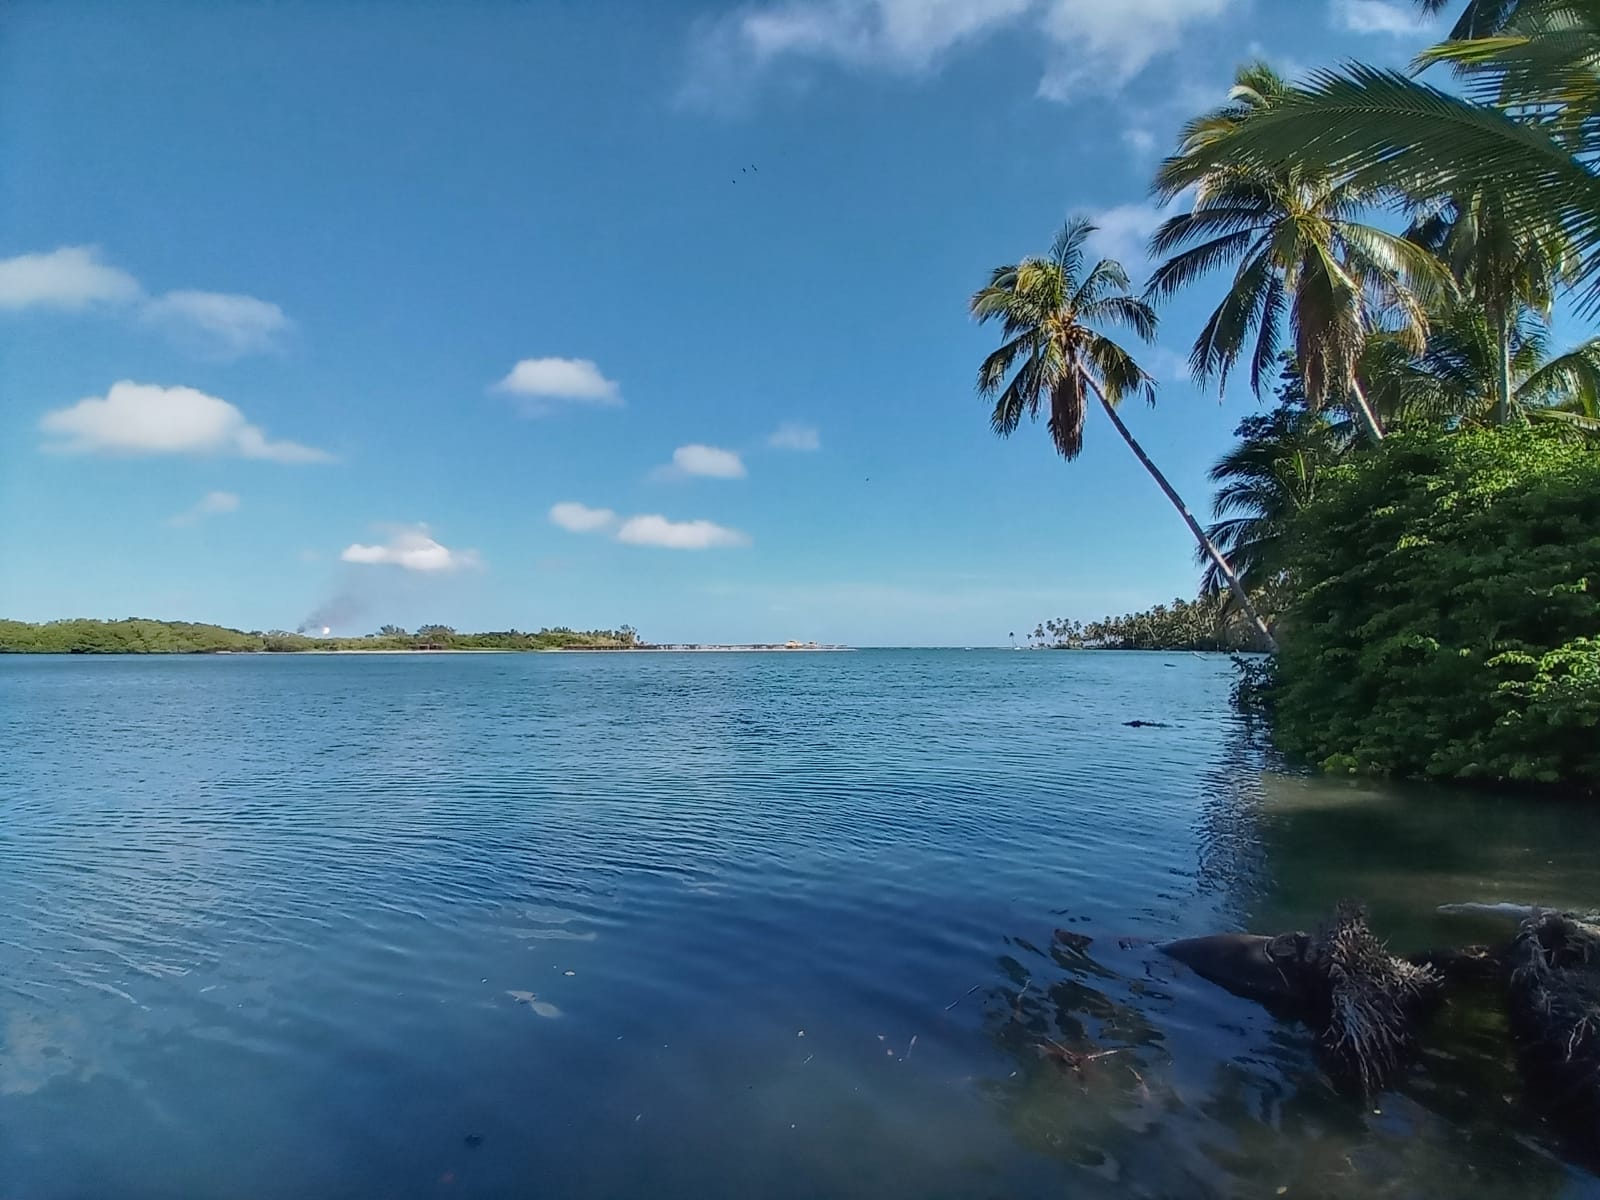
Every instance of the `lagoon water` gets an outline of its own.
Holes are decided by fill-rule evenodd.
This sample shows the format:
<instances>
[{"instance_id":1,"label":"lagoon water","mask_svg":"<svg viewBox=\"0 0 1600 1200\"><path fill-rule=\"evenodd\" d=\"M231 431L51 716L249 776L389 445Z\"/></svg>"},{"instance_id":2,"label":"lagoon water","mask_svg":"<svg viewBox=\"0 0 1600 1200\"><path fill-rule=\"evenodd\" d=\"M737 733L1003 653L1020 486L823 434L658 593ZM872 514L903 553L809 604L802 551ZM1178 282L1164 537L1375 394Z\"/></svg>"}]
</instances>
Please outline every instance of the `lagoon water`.
<instances>
[{"instance_id":1,"label":"lagoon water","mask_svg":"<svg viewBox=\"0 0 1600 1200\"><path fill-rule=\"evenodd\" d=\"M1317 1074L1307 1033L1188 975L1154 951L1157 940L1224 929L1304 927L1347 894L1370 901L1375 926L1401 951L1497 935L1496 925L1434 915L1442 901L1503 900L1600 907L1600 817L1582 807L1327 783L1278 772L1254 731L1228 712L1226 659L1158 654L867 651L845 654L0 659L0 1198L675 1197L1589 1197L1600 1183L1553 1140L1520 1088L1493 1003L1458 1002L1434 1025L1412 1074L1371 1106L1340 1098ZM1048 1042L1106 1056L1066 1070L1037 1050Z\"/></svg>"}]
</instances>

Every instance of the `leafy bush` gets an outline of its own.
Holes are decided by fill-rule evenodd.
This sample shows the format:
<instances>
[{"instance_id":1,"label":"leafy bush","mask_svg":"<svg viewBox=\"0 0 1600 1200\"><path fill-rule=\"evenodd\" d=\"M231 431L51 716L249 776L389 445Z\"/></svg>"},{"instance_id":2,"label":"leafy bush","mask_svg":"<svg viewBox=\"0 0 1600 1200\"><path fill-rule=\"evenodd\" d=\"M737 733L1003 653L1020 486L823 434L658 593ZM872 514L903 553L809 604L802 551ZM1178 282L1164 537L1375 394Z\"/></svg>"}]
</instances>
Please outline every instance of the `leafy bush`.
<instances>
[{"instance_id":1,"label":"leafy bush","mask_svg":"<svg viewBox=\"0 0 1600 1200\"><path fill-rule=\"evenodd\" d=\"M1279 744L1332 770L1451 779L1528 781L1600 790L1600 456L1581 442L1532 430L1489 430L1440 434L1407 433L1329 472L1325 490L1294 524L1289 554L1301 589L1280 629L1281 651L1273 693Z\"/></svg>"}]
</instances>

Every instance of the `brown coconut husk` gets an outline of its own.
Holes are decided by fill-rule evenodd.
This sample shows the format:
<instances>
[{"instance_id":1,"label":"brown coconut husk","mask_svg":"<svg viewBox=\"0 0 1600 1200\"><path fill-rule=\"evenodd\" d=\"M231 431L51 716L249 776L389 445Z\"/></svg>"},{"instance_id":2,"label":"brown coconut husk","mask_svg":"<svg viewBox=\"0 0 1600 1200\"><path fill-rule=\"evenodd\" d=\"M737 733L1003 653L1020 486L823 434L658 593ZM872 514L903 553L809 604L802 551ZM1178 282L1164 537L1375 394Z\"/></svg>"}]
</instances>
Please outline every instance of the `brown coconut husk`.
<instances>
[{"instance_id":1,"label":"brown coconut husk","mask_svg":"<svg viewBox=\"0 0 1600 1200\"><path fill-rule=\"evenodd\" d=\"M1442 977L1430 967L1394 957L1371 931L1361 906L1342 903L1332 921L1320 928L1312 939L1307 958L1314 976L1322 981L1317 1009L1321 1027L1319 1046L1326 1070L1339 1082L1369 1096L1383 1089L1403 1064L1414 1045L1416 1024L1442 992Z\"/></svg>"},{"instance_id":2,"label":"brown coconut husk","mask_svg":"<svg viewBox=\"0 0 1600 1200\"><path fill-rule=\"evenodd\" d=\"M1600 923L1556 912L1537 912L1523 922L1512 944L1510 990L1512 1027L1522 1051L1524 1069L1552 1114L1592 1146L1600 1148Z\"/></svg>"}]
</instances>

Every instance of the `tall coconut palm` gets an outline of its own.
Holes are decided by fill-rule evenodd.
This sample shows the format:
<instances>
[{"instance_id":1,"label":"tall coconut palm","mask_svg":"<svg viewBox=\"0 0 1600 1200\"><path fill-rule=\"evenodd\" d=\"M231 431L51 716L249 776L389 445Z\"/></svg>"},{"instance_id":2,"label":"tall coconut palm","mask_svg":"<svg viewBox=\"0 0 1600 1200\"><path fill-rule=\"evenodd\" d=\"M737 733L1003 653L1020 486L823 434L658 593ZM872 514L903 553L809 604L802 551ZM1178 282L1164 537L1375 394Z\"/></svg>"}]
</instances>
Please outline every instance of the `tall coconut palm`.
<instances>
[{"instance_id":1,"label":"tall coconut palm","mask_svg":"<svg viewBox=\"0 0 1600 1200\"><path fill-rule=\"evenodd\" d=\"M1506 420L1562 422L1586 433L1600 432L1600 338L1592 338L1564 352L1554 354L1545 323L1524 311L1512 326L1508 367L1502 356L1500 332L1481 307L1459 305L1437 323L1424 354L1414 358L1387 352L1383 343L1375 343L1362 365L1376 405L1385 413L1408 413L1421 420L1477 424L1503 424ZM1500 402L1500 373L1510 369L1509 404Z\"/></svg>"},{"instance_id":2,"label":"tall coconut palm","mask_svg":"<svg viewBox=\"0 0 1600 1200\"><path fill-rule=\"evenodd\" d=\"M1513 357L1524 317L1531 314L1548 321L1553 308L1558 284L1568 276L1569 248L1562 231L1551 223L1511 216L1501 191L1479 185L1470 192L1429 206L1406 235L1430 250L1448 266L1462 292L1470 297L1475 314L1482 316L1495 340L1494 419L1500 425L1510 420L1513 413Z\"/></svg>"},{"instance_id":3,"label":"tall coconut palm","mask_svg":"<svg viewBox=\"0 0 1600 1200\"><path fill-rule=\"evenodd\" d=\"M1191 148L1173 160L1188 170L1247 169L1331 174L1364 191L1421 200L1465 195L1482 186L1496 193L1507 220L1557 226L1577 251L1576 277L1587 282L1586 305L1600 307L1600 179L1592 168L1600 149L1600 78L1593 66L1600 57L1600 0L1474 0L1448 40L1421 55L1417 65L1448 64L1463 78L1465 95L1447 91L1398 72L1360 65L1318 72L1230 137Z\"/></svg>"},{"instance_id":4,"label":"tall coconut palm","mask_svg":"<svg viewBox=\"0 0 1600 1200\"><path fill-rule=\"evenodd\" d=\"M1361 221L1370 197L1333 175L1292 166L1270 170L1247 165L1210 166L1198 156L1218 150L1277 107L1291 90L1287 82L1263 62L1240 68L1228 104L1194 120L1185 128L1181 153L1163 165L1156 192L1169 200L1193 189L1191 209L1164 222L1150 241L1154 255L1169 256L1152 276L1146 295L1161 301L1219 268L1237 264L1229 289L1200 332L1189 359L1196 378L1224 385L1240 359L1248 353L1252 386L1258 397L1273 378L1284 333L1288 333L1313 409L1332 403L1354 407L1374 441L1384 433L1362 390L1356 367L1369 334L1384 326L1421 352L1427 338L1427 306L1449 291L1448 273L1425 247Z\"/></svg>"},{"instance_id":5,"label":"tall coconut palm","mask_svg":"<svg viewBox=\"0 0 1600 1200\"><path fill-rule=\"evenodd\" d=\"M1096 227L1082 219L1067 221L1046 257L1032 257L993 269L988 284L971 297L970 310L979 323L1001 322L1003 343L980 366L977 383L979 394L994 401L992 425L998 435L1010 437L1025 417L1036 418L1048 403L1048 429L1057 451L1070 462L1082 452L1085 418L1090 396L1098 401L1112 424L1179 513L1218 572L1227 581L1240 607L1269 643L1271 636L1229 563L1121 419L1116 408L1125 397L1139 395L1154 404L1155 381L1122 346L1094 326L1125 326L1145 342L1153 339L1158 322L1153 308L1133 294L1125 269L1111 258L1088 264L1085 243Z\"/></svg>"}]
</instances>

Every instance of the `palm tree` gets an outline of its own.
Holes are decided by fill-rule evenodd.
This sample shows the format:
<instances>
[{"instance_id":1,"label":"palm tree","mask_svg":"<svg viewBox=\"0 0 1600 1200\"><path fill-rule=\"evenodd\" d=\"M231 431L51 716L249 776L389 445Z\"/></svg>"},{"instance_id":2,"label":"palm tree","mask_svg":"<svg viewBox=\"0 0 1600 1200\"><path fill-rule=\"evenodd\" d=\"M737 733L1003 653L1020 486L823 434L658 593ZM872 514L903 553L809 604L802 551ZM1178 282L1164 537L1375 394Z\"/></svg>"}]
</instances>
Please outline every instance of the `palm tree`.
<instances>
[{"instance_id":1,"label":"palm tree","mask_svg":"<svg viewBox=\"0 0 1600 1200\"><path fill-rule=\"evenodd\" d=\"M1332 175L1365 192L1418 201L1465 195L1482 186L1497 194L1506 221L1556 227L1579 252L1574 277L1587 282L1586 307L1600 306L1600 182L1591 166L1600 152L1600 77L1593 68L1600 55L1600 0L1473 0L1448 40L1420 55L1416 65L1449 64L1465 82L1464 95L1434 87L1402 73L1360 65L1318 72L1228 137L1190 148L1173 161L1192 171L1228 169L1279 171L1290 169ZM1442 9L1446 0L1421 0L1425 8Z\"/></svg>"},{"instance_id":2,"label":"palm tree","mask_svg":"<svg viewBox=\"0 0 1600 1200\"><path fill-rule=\"evenodd\" d=\"M1407 413L1422 421L1503 424L1508 420L1562 422L1587 433L1600 432L1600 338L1592 338L1560 354L1553 353L1546 324L1524 310L1512 324L1509 355L1503 355L1499 330L1481 307L1459 305L1436 325L1424 355L1414 358L1388 353L1377 343L1362 365L1378 409L1391 414ZM1500 401L1502 371L1509 372L1509 402Z\"/></svg>"},{"instance_id":3,"label":"palm tree","mask_svg":"<svg viewBox=\"0 0 1600 1200\"><path fill-rule=\"evenodd\" d=\"M1436 258L1421 245L1359 221L1371 197L1331 174L1290 167L1268 170L1249 165L1208 166L1199 155L1217 151L1279 105L1292 89L1266 64L1255 63L1239 69L1229 103L1194 120L1185 128L1181 153L1164 164L1155 190L1168 201L1193 188L1191 210L1168 219L1151 238L1152 253L1168 257L1151 278L1146 295L1160 301L1224 265L1238 263L1229 289L1199 334L1189 359L1196 378L1224 386L1240 358L1249 353L1252 386L1258 397L1271 382L1286 325L1312 407L1333 403L1354 407L1373 440L1381 440L1384 432L1361 387L1355 368L1369 335L1383 326L1421 353L1429 326L1426 306L1448 291L1448 277Z\"/></svg>"},{"instance_id":4,"label":"palm tree","mask_svg":"<svg viewBox=\"0 0 1600 1200\"><path fill-rule=\"evenodd\" d=\"M1120 435L1169 499L1230 588L1242 610L1270 643L1270 634L1226 558L1206 534L1185 503L1128 430L1116 410L1125 396L1141 395L1154 404L1155 381L1121 345L1093 327L1096 323L1128 327L1145 342L1153 339L1158 322L1154 309L1133 294L1125 268L1109 258L1088 266L1084 247L1095 226L1076 218L1067 222L1045 258L1033 257L994 269L988 283L971 298L970 311L979 322L1001 321L1003 342L979 367L978 392L995 403L991 424L998 435L1010 437L1026 416L1036 419L1048 401L1048 428L1055 447L1066 460L1073 461L1082 452L1084 422L1090 395L1096 398Z\"/></svg>"},{"instance_id":5,"label":"palm tree","mask_svg":"<svg viewBox=\"0 0 1600 1200\"><path fill-rule=\"evenodd\" d=\"M1307 408L1297 372L1286 366L1280 403L1268 413L1246 418L1235 432L1240 441L1213 465L1208 477L1220 487L1212 502L1217 521L1207 528L1209 536L1222 548L1248 589L1259 597L1279 590L1288 529L1294 518L1315 499L1320 473L1335 462L1345 445L1323 417ZM1227 583L1209 569L1202 578L1203 595L1223 594Z\"/></svg>"},{"instance_id":6,"label":"palm tree","mask_svg":"<svg viewBox=\"0 0 1600 1200\"><path fill-rule=\"evenodd\" d=\"M1493 387L1495 424L1504 424L1511 419L1514 402L1512 361L1523 315L1532 314L1548 321L1554 306L1556 287L1568 274L1568 246L1558 226L1510 216L1502 192L1481 186L1428 208L1407 233L1409 238L1424 246L1445 262L1463 293L1470 296L1496 342Z\"/></svg>"}]
</instances>

